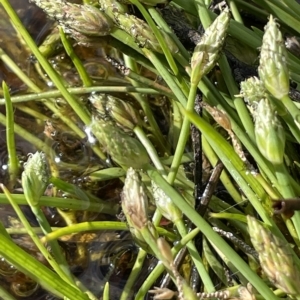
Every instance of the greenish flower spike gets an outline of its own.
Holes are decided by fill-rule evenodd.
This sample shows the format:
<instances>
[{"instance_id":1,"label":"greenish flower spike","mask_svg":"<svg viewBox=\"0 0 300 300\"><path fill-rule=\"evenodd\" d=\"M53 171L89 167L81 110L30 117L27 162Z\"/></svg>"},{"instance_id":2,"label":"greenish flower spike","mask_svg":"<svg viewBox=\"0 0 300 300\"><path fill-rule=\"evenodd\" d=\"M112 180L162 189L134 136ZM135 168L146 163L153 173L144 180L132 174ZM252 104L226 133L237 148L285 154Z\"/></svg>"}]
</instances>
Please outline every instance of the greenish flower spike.
<instances>
[{"instance_id":1,"label":"greenish flower spike","mask_svg":"<svg viewBox=\"0 0 300 300\"><path fill-rule=\"evenodd\" d=\"M129 168L127 172L122 194L121 193L122 204L122 208L127 220L129 229L132 235L135 242L144 250L149 253L154 254L154 253L150 244L158 238L158 233L155 228L152 224L148 219L148 199L146 193L145 188L140 179L139 175L133 168ZM149 236L152 237L148 240Z\"/></svg>"},{"instance_id":2,"label":"greenish flower spike","mask_svg":"<svg viewBox=\"0 0 300 300\"><path fill-rule=\"evenodd\" d=\"M264 98L258 103L257 108L255 115L255 134L257 146L260 151L264 156L267 159L274 164L282 164L285 146L285 133L281 123L277 117L275 112L270 103L268 99Z\"/></svg>"},{"instance_id":3,"label":"greenish flower spike","mask_svg":"<svg viewBox=\"0 0 300 300\"><path fill-rule=\"evenodd\" d=\"M273 17L270 15L269 21L265 27L265 32L263 37L263 41L261 49L260 60L260 64L258 70L260 79L262 80L266 88L272 95L278 99L282 99L283 97L288 95L289 91L289 71L287 65L287 56L283 38Z\"/></svg>"},{"instance_id":4,"label":"greenish flower spike","mask_svg":"<svg viewBox=\"0 0 300 300\"><path fill-rule=\"evenodd\" d=\"M140 47L144 47L156 52L163 53L160 45L151 29L147 23L133 15L116 13L114 15L114 20L118 27L119 27L133 37ZM178 47L165 31L160 31L166 43L169 48L170 52L174 54L178 52Z\"/></svg>"},{"instance_id":5,"label":"greenish flower spike","mask_svg":"<svg viewBox=\"0 0 300 300\"><path fill-rule=\"evenodd\" d=\"M148 222L148 199L141 181L137 172L133 168L129 168L127 172L122 194L122 208L127 220L129 225L137 229L140 229L147 226Z\"/></svg>"},{"instance_id":6,"label":"greenish flower spike","mask_svg":"<svg viewBox=\"0 0 300 300\"><path fill-rule=\"evenodd\" d=\"M151 183L154 197L156 205L161 214L167 219L175 223L182 218L182 213L181 211L172 201L164 192L163 190L152 181Z\"/></svg>"},{"instance_id":7,"label":"greenish flower spike","mask_svg":"<svg viewBox=\"0 0 300 300\"><path fill-rule=\"evenodd\" d=\"M115 162L122 166L124 166L128 168L131 167L139 169L149 163L149 158L146 150L140 141L130 136L124 132L117 126L111 122L99 119L99 120L94 118L90 126L91 130L97 139Z\"/></svg>"},{"instance_id":8,"label":"greenish flower spike","mask_svg":"<svg viewBox=\"0 0 300 300\"><path fill-rule=\"evenodd\" d=\"M29 155L28 161L24 165L24 170L22 174L22 185L25 197L28 203L32 206L38 205L39 199L44 193L48 185L49 173L44 153L40 152L35 152L37 153Z\"/></svg>"},{"instance_id":9,"label":"greenish flower spike","mask_svg":"<svg viewBox=\"0 0 300 300\"><path fill-rule=\"evenodd\" d=\"M262 226L255 218L249 216L247 217L248 223L248 229L252 243L258 253L261 266L268 278L276 288L278 288L290 295L300 295L300 288L299 284L300 280L300 274L299 267L295 264L291 247L287 243L271 233L271 231Z\"/></svg>"},{"instance_id":10,"label":"greenish flower spike","mask_svg":"<svg viewBox=\"0 0 300 300\"><path fill-rule=\"evenodd\" d=\"M229 27L230 15L228 8L222 12L206 30L200 41L196 46L193 53L191 61L191 67L192 71L191 76L191 82L198 83L204 75L211 71L218 59L225 40L228 28Z\"/></svg>"},{"instance_id":11,"label":"greenish flower spike","mask_svg":"<svg viewBox=\"0 0 300 300\"><path fill-rule=\"evenodd\" d=\"M65 32L70 33L76 37L76 33L75 35L74 32L85 35L90 36L105 36L109 34L113 27L113 22L106 14L102 12L98 9L90 5L82 5L70 3L66 1L60 0L30 0L34 3L42 9L43 9L48 16L58 21L60 25L64 28Z\"/></svg>"},{"instance_id":12,"label":"greenish flower spike","mask_svg":"<svg viewBox=\"0 0 300 300\"><path fill-rule=\"evenodd\" d=\"M114 15L117 13L119 13L123 14L128 13L128 6L115 0L99 0L99 5L100 3L101 10L105 11L105 12L110 18L114 19Z\"/></svg>"},{"instance_id":13,"label":"greenish flower spike","mask_svg":"<svg viewBox=\"0 0 300 300\"><path fill-rule=\"evenodd\" d=\"M120 99L107 94L93 94L89 99L92 104L97 110L99 114L105 117L108 115L116 122L116 124L124 130L133 130L137 125L141 125L142 123L138 113L129 102L126 102Z\"/></svg>"},{"instance_id":14,"label":"greenish flower spike","mask_svg":"<svg viewBox=\"0 0 300 300\"><path fill-rule=\"evenodd\" d=\"M247 103L251 104L259 102L262 98L265 98L266 90L262 81L258 78L254 76L249 78L242 82L241 83L241 92L239 96L243 97Z\"/></svg>"}]
</instances>

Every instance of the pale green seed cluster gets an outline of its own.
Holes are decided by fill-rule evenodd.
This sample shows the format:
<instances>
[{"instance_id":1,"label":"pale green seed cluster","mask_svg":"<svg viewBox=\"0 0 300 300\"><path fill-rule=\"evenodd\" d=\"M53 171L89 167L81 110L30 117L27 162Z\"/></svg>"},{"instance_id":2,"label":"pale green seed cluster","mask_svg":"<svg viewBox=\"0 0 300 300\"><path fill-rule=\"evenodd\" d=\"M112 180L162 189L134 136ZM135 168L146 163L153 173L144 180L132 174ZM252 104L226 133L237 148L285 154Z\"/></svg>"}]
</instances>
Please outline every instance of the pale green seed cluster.
<instances>
[{"instance_id":1,"label":"pale green seed cluster","mask_svg":"<svg viewBox=\"0 0 300 300\"><path fill-rule=\"evenodd\" d=\"M266 88L272 95L278 99L282 99L283 97L288 95L289 89L289 73L287 65L287 56L283 38L281 33L273 17L271 15L269 21L265 27L265 32L263 37L263 41L261 49L260 64L258 70L260 78L263 82Z\"/></svg>"},{"instance_id":2,"label":"pale green seed cluster","mask_svg":"<svg viewBox=\"0 0 300 300\"><path fill-rule=\"evenodd\" d=\"M128 6L118 1L114 0L99 0L99 2L101 9L102 10L113 20L116 13L124 14L128 13Z\"/></svg>"},{"instance_id":3,"label":"pale green seed cluster","mask_svg":"<svg viewBox=\"0 0 300 300\"><path fill-rule=\"evenodd\" d=\"M43 195L48 184L49 176L49 172L47 164L44 153L40 152L35 152L37 153L29 155L28 161L24 165L24 170L22 174L22 185L24 193L26 199L30 205L35 206L37 205L41 196Z\"/></svg>"},{"instance_id":4,"label":"pale green seed cluster","mask_svg":"<svg viewBox=\"0 0 300 300\"><path fill-rule=\"evenodd\" d=\"M131 167L139 169L149 163L149 158L147 152L144 147L140 142L140 141L130 136L123 131L112 122L94 118L90 126L91 130L101 144L114 161L120 165L126 167Z\"/></svg>"},{"instance_id":5,"label":"pale green seed cluster","mask_svg":"<svg viewBox=\"0 0 300 300\"><path fill-rule=\"evenodd\" d=\"M75 39L82 43L89 43L91 39L88 37L109 35L115 26L116 26L123 30L133 37L140 47L144 47L154 51L162 53L161 47L154 34L146 22L134 16L127 13L128 11L127 6L117 1L109 0L99 0L100 10L93 6L85 4L83 5L75 4L62 0L30 0L33 2L42 9L43 9L48 16L56 20L63 28L65 32L70 34ZM178 47L167 33L161 30L160 31L170 50L173 54L178 52ZM165 2L165 0L147 0L143 4L154 5Z\"/></svg>"},{"instance_id":6,"label":"pale green seed cluster","mask_svg":"<svg viewBox=\"0 0 300 300\"><path fill-rule=\"evenodd\" d=\"M240 83L242 84L241 85L241 91L240 96L244 97L245 101L251 104L259 102L261 99L265 98L266 92L266 90L263 83L259 78L255 77L251 77Z\"/></svg>"},{"instance_id":7,"label":"pale green seed cluster","mask_svg":"<svg viewBox=\"0 0 300 300\"><path fill-rule=\"evenodd\" d=\"M229 24L230 18L230 14L228 9L225 9L206 30L200 41L196 46L193 53L191 61L191 66L192 70L191 77L191 81L196 83L200 81L202 77L210 71L214 66L218 59L225 40Z\"/></svg>"},{"instance_id":8,"label":"pale green seed cluster","mask_svg":"<svg viewBox=\"0 0 300 300\"><path fill-rule=\"evenodd\" d=\"M276 236L268 229L262 226L255 218L248 216L247 218L250 237L254 247L258 253L261 266L270 281L275 287L290 295L300 295L300 288L299 284L300 280L300 273L299 268L295 263L291 247L285 242Z\"/></svg>"},{"instance_id":9,"label":"pale green seed cluster","mask_svg":"<svg viewBox=\"0 0 300 300\"><path fill-rule=\"evenodd\" d=\"M285 134L284 129L268 99L264 98L258 103L255 115L255 133L256 141L258 148L265 158L267 158L271 163L276 164L280 164L283 162L283 158L285 145Z\"/></svg>"},{"instance_id":10,"label":"pale green seed cluster","mask_svg":"<svg viewBox=\"0 0 300 300\"><path fill-rule=\"evenodd\" d=\"M156 230L148 220L148 199L143 185L137 172L133 168L129 168L127 171L126 178L124 184L123 191L121 195L122 201L122 209L125 216L131 233L136 243L143 249L149 253L153 253L150 247L144 237L141 229L148 228L152 234L154 238L158 238L158 234Z\"/></svg>"},{"instance_id":11,"label":"pale green seed cluster","mask_svg":"<svg viewBox=\"0 0 300 300\"><path fill-rule=\"evenodd\" d=\"M126 32L133 37L140 47L144 47L154 51L162 53L163 52L159 43L151 29L147 23L133 15L128 14L114 13L114 19L118 27ZM168 46L171 53L177 53L178 49L176 45L173 41L165 31L160 31L164 39Z\"/></svg>"},{"instance_id":12,"label":"pale green seed cluster","mask_svg":"<svg viewBox=\"0 0 300 300\"><path fill-rule=\"evenodd\" d=\"M116 26L123 30L133 37L140 47L144 47L154 51L162 53L163 52L159 43L151 29L147 23L133 15L126 13L128 12L127 7L122 3L132 4L127 1L120 1L121 3L113 0L99 0L100 6L103 11L111 17L114 22ZM163 36L163 37L169 48L171 53L178 53L178 47L173 41L167 33L162 30L160 32ZM156 2L157 3L162 1L155 1L147 0L146 2L152 3Z\"/></svg>"},{"instance_id":13,"label":"pale green seed cluster","mask_svg":"<svg viewBox=\"0 0 300 300\"><path fill-rule=\"evenodd\" d=\"M181 211L164 192L160 187L158 187L153 181L151 182L153 194L155 200L156 206L162 215L167 219L175 223L182 218L182 213Z\"/></svg>"},{"instance_id":14,"label":"pale green seed cluster","mask_svg":"<svg viewBox=\"0 0 300 300\"><path fill-rule=\"evenodd\" d=\"M123 190L122 197L122 205L123 211L126 216L128 221L132 227L138 228L140 229L147 226L148 220L148 199L143 187L141 181L137 172L133 168L129 168L127 172Z\"/></svg>"},{"instance_id":15,"label":"pale green seed cluster","mask_svg":"<svg viewBox=\"0 0 300 300\"><path fill-rule=\"evenodd\" d=\"M120 127L124 130L133 130L137 125L141 125L142 122L136 109L128 102L126 102L119 98L106 94L93 94L89 99L92 104L97 110L98 113L104 118L108 116Z\"/></svg>"},{"instance_id":16,"label":"pale green seed cluster","mask_svg":"<svg viewBox=\"0 0 300 300\"><path fill-rule=\"evenodd\" d=\"M90 5L82 5L70 3L66 1L60 0L31 0L31 1L44 10L47 15L52 18L59 22L59 23L64 29L67 33L71 33L75 38L79 34L90 36L104 36L109 35L113 27L113 24L110 18L104 13L98 9Z\"/></svg>"}]
</instances>

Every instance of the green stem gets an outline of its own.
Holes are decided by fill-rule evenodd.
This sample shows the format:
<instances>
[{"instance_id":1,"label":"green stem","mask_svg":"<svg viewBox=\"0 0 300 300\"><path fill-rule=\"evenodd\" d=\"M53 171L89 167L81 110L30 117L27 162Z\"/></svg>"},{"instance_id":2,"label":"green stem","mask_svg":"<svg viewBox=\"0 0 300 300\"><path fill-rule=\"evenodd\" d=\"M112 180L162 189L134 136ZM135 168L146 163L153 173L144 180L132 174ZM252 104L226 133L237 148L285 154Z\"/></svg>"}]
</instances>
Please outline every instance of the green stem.
<instances>
[{"instance_id":1,"label":"green stem","mask_svg":"<svg viewBox=\"0 0 300 300\"><path fill-rule=\"evenodd\" d=\"M90 117L85 108L83 108L79 101L72 96L67 90L60 79L58 75L45 57L43 57L34 41L28 32L24 27L18 16L14 10L11 6L8 0L0 0L5 10L9 16L13 24L18 32L23 38L28 46L31 50L51 80L54 84L60 91L62 95L72 108L75 112L86 125L90 125L91 122Z\"/></svg>"},{"instance_id":2,"label":"green stem","mask_svg":"<svg viewBox=\"0 0 300 300\"><path fill-rule=\"evenodd\" d=\"M147 97L141 93L133 93L133 97L134 96L141 106L146 116L152 131L156 138L160 149L162 154L169 153L168 146L166 144L166 140L163 136L159 127L155 119L148 101ZM154 87L158 85L158 84L136 73L138 71L138 67L135 61L130 57L124 54L124 59L126 66L130 69L127 77L131 78L130 80L133 86L137 87L139 86L140 78L146 79L150 83L146 85ZM169 89L165 87L162 88L169 90L169 97L173 98L173 95ZM130 76L133 72L134 76ZM158 86L162 87L161 85Z\"/></svg>"},{"instance_id":3,"label":"green stem","mask_svg":"<svg viewBox=\"0 0 300 300\"><path fill-rule=\"evenodd\" d=\"M49 263L64 282L66 284L73 286L73 281L61 268L61 267L47 250L31 227L29 223L21 210L7 189L2 185L1 186L1 187L10 203L14 209L19 218L23 225L27 230L28 233L38 248Z\"/></svg>"},{"instance_id":4,"label":"green stem","mask_svg":"<svg viewBox=\"0 0 300 300\"><path fill-rule=\"evenodd\" d=\"M166 194L170 197L177 206L181 208L184 214L199 228L201 228L201 230L208 240L216 246L225 256L247 279L257 290L265 299L272 300L278 300L278 299L269 288L267 284L254 272L250 269L247 263L225 242L196 211L187 203L182 198L156 171L149 170L148 174L153 181L159 186L163 189Z\"/></svg>"},{"instance_id":5,"label":"green stem","mask_svg":"<svg viewBox=\"0 0 300 300\"><path fill-rule=\"evenodd\" d=\"M244 201L234 185L231 180L231 179L226 171L227 170L223 170L221 174L220 179L222 183L230 195L236 203L244 204L243 203ZM202 143L203 151L205 155L210 162L211 165L214 166L216 165L219 159L207 141L203 136L202 139Z\"/></svg>"},{"instance_id":6,"label":"green stem","mask_svg":"<svg viewBox=\"0 0 300 300\"><path fill-rule=\"evenodd\" d=\"M138 86L136 83L137 82L142 84L159 92L162 94L166 95L168 97L172 98L175 96L174 95L170 89L155 82L133 71L133 70L137 68L132 69L133 65L134 62L130 64L130 69L128 69L124 72L126 77L127 77L133 80L133 86L139 87ZM125 60L128 66L128 61L129 59L132 60L132 58L129 58L128 55L126 60Z\"/></svg>"},{"instance_id":7,"label":"green stem","mask_svg":"<svg viewBox=\"0 0 300 300\"><path fill-rule=\"evenodd\" d=\"M130 299L132 294L133 294L133 286L138 278L139 275L142 269L143 264L145 259L146 259L147 253L147 252L141 249L139 249L138 256L137 254L136 260L129 277L126 282L125 286L121 295L120 300L126 300Z\"/></svg>"},{"instance_id":8,"label":"green stem","mask_svg":"<svg viewBox=\"0 0 300 300\"><path fill-rule=\"evenodd\" d=\"M93 92L108 93L112 92L125 93L139 93L159 95L163 92L157 91L151 88L138 87L128 86L94 86L92 87L86 87L68 88L68 92L71 94L88 94ZM45 92L37 92L33 94L14 96L11 97L11 101L14 103L24 102L49 98L55 98L61 96L61 92L58 90L52 90ZM0 105L4 105L6 100L0 98Z\"/></svg>"},{"instance_id":9,"label":"green stem","mask_svg":"<svg viewBox=\"0 0 300 300\"><path fill-rule=\"evenodd\" d=\"M50 233L41 238L41 241L45 243L59 238L66 235L70 235L76 233L84 232L89 231L112 230L120 230L125 231L129 230L127 224L123 222L103 221L96 221L92 222L84 222L70 225L66 227L58 228ZM173 241L176 237L173 233L166 230L160 227L155 227L159 234L164 236Z\"/></svg>"},{"instance_id":10,"label":"green stem","mask_svg":"<svg viewBox=\"0 0 300 300\"><path fill-rule=\"evenodd\" d=\"M0 286L0 297L1 299L10 300L17 300L16 298L11 295L8 291L6 291L4 287Z\"/></svg>"},{"instance_id":11,"label":"green stem","mask_svg":"<svg viewBox=\"0 0 300 300\"><path fill-rule=\"evenodd\" d=\"M181 162L182 156L184 152L187 140L188 140L190 129L190 123L189 119L185 116L183 122L179 137L178 143L175 151L174 158L171 165L170 172L168 175L168 182L172 184L175 180L177 172ZM193 111L194 107L195 98L196 98L197 87L197 83L191 85L188 100L186 107L187 110L192 111Z\"/></svg>"},{"instance_id":12,"label":"green stem","mask_svg":"<svg viewBox=\"0 0 300 300\"><path fill-rule=\"evenodd\" d=\"M145 148L151 160L157 169L162 175L166 177L166 173L165 169L158 156L157 152L155 148L151 142L148 138L143 130L138 126L136 126L133 131L137 136L138 138Z\"/></svg>"},{"instance_id":13,"label":"green stem","mask_svg":"<svg viewBox=\"0 0 300 300\"><path fill-rule=\"evenodd\" d=\"M41 90L21 69L17 64L13 61L0 49L0 52L1 58L14 72L26 85L36 93L42 92L41 91ZM83 139L85 137L85 133L79 129L77 125L68 117L65 115L58 109L55 106L52 102L48 101L44 101L45 105L66 124ZM20 99L22 100L20 101L27 101L36 99L37 98L30 99L30 97L26 96L22 95L24 96L18 96L15 98ZM5 104L5 100L0 100L0 104L1 103ZM14 100L11 101L14 102Z\"/></svg>"},{"instance_id":14,"label":"green stem","mask_svg":"<svg viewBox=\"0 0 300 300\"><path fill-rule=\"evenodd\" d=\"M239 94L239 89L238 91L234 78L233 80L232 72L229 65L225 55L224 54L219 58L219 63L221 71L229 92L232 99L234 99L234 104L241 121L248 135L252 141L255 141L254 126L248 110L242 98L236 98L235 95ZM203 25L204 23L204 28L206 28L211 24L213 20L208 12L208 10L204 4L203 0L195 0L196 5L197 3L199 17Z\"/></svg>"},{"instance_id":15,"label":"green stem","mask_svg":"<svg viewBox=\"0 0 300 300\"><path fill-rule=\"evenodd\" d=\"M93 83L82 63L81 61L74 51L74 50L69 40L61 27L59 27L59 31L61 39L61 40L66 51L66 52L71 59L82 81L84 86L88 87L93 85Z\"/></svg>"},{"instance_id":16,"label":"green stem","mask_svg":"<svg viewBox=\"0 0 300 300\"><path fill-rule=\"evenodd\" d=\"M174 76L179 76L178 68L175 62L167 44L160 31L156 26L156 25L151 17L147 11L141 3L137 0L130 0L130 2L134 4L140 11L152 30L162 49L165 57L167 59L169 66L174 74L176 75Z\"/></svg>"},{"instance_id":17,"label":"green stem","mask_svg":"<svg viewBox=\"0 0 300 300\"><path fill-rule=\"evenodd\" d=\"M27 235L27 229L25 228L6 228L6 232L10 235ZM39 227L32 227L33 232L37 234L41 234L43 233L41 228ZM56 227L51 227L53 231L57 230L60 228Z\"/></svg>"},{"instance_id":18,"label":"green stem","mask_svg":"<svg viewBox=\"0 0 300 300\"><path fill-rule=\"evenodd\" d=\"M9 262L13 265L20 271L40 284L41 286L54 295L60 298L65 298L77 300L88 300L89 298L84 294L73 286L68 284L64 281L56 274L41 263L35 259L29 254L19 247L15 245L12 241L0 233L0 237L1 241L0 246L0 255Z\"/></svg>"},{"instance_id":19,"label":"green stem","mask_svg":"<svg viewBox=\"0 0 300 300\"><path fill-rule=\"evenodd\" d=\"M146 279L140 288L138 292L135 297L135 300L139 300L144 299L144 298L146 294L153 285L157 279L162 273L164 270L164 265L162 264L157 264L155 268L153 269L151 273ZM174 258L180 250L199 233L200 228L196 228L183 237L176 245L176 246L172 248L172 254Z\"/></svg>"},{"instance_id":20,"label":"green stem","mask_svg":"<svg viewBox=\"0 0 300 300\"><path fill-rule=\"evenodd\" d=\"M110 205L108 208L101 203L96 203L89 201L89 202L73 198L69 198L53 197L42 196L39 201L40 205L68 209L83 211L83 210L93 212L100 212L108 214L115 215L119 210L119 204L114 205ZM28 204L23 194L12 194L12 196L18 205L26 205ZM9 204L9 202L4 194L0 194L0 204Z\"/></svg>"},{"instance_id":21,"label":"green stem","mask_svg":"<svg viewBox=\"0 0 300 300\"><path fill-rule=\"evenodd\" d=\"M164 30L168 35L172 37L173 41L175 42L179 49L181 54L184 58L188 60L190 55L189 54L185 47L182 44L176 35L163 18L159 11L154 7L148 7L148 11L151 16L158 26Z\"/></svg>"},{"instance_id":22,"label":"green stem","mask_svg":"<svg viewBox=\"0 0 300 300\"><path fill-rule=\"evenodd\" d=\"M287 199L296 197L296 195L292 187L289 179L289 175L284 165L282 164L275 164L274 166L275 168L276 176L278 180L280 187L279 191L283 197ZM294 225L297 233L297 235L294 234L293 230L294 229L290 227L288 228L292 230L292 232L290 232L294 239L297 245L300 245L300 239L299 241L300 235L300 216L299 212L295 212L295 213L292 219Z\"/></svg>"},{"instance_id":23,"label":"green stem","mask_svg":"<svg viewBox=\"0 0 300 300\"><path fill-rule=\"evenodd\" d=\"M110 300L109 293L109 282L106 282L105 286L104 287L103 296L103 300Z\"/></svg>"},{"instance_id":24,"label":"green stem","mask_svg":"<svg viewBox=\"0 0 300 300\"><path fill-rule=\"evenodd\" d=\"M236 21L242 24L244 24L242 18L240 14L237 6L235 0L229 0L228 2L230 9L231 12L233 16Z\"/></svg>"},{"instance_id":25,"label":"green stem","mask_svg":"<svg viewBox=\"0 0 300 300\"><path fill-rule=\"evenodd\" d=\"M298 128L299 131L300 127L300 111L294 103L289 97L288 95L287 95L280 99L281 101L289 112L293 118Z\"/></svg>"},{"instance_id":26,"label":"green stem","mask_svg":"<svg viewBox=\"0 0 300 300\"><path fill-rule=\"evenodd\" d=\"M16 150L15 140L14 133L14 116L12 103L10 97L9 90L4 80L2 84L3 91L5 100L6 100L6 140L9 160L8 165L9 177L10 175L9 188L11 189L13 188L16 182L19 171L19 164L17 155Z\"/></svg>"},{"instance_id":27,"label":"green stem","mask_svg":"<svg viewBox=\"0 0 300 300\"><path fill-rule=\"evenodd\" d=\"M17 65L15 61L14 61L6 54L2 48L0 48L0 57L3 62L7 65L13 74L16 74L21 81L25 83L28 87L34 91L36 86L29 78L26 74L27 73L23 72L21 68Z\"/></svg>"},{"instance_id":28,"label":"green stem","mask_svg":"<svg viewBox=\"0 0 300 300\"><path fill-rule=\"evenodd\" d=\"M75 285L75 282L73 278L67 262L62 252L62 250L57 241L58 240L51 240L53 241L49 241L49 245L53 254L53 256L56 262L60 267L68 278L70 283L74 285ZM31 209L37 220L42 230L45 235L51 233L52 229L40 207L36 206L31 206ZM34 235L33 231L32 232Z\"/></svg>"},{"instance_id":29,"label":"green stem","mask_svg":"<svg viewBox=\"0 0 300 300\"><path fill-rule=\"evenodd\" d=\"M22 128L22 127L15 123L14 124L14 132L18 134L21 137L25 139L34 146L44 152L48 154L53 153L53 151L49 146L34 135L30 133L26 130ZM6 117L2 114L0 112L0 123L4 125L6 125Z\"/></svg>"},{"instance_id":30,"label":"green stem","mask_svg":"<svg viewBox=\"0 0 300 300\"><path fill-rule=\"evenodd\" d=\"M189 241L186 246L194 263L196 267L200 277L204 285L207 292L209 293L215 291L215 288L213 283L205 267L197 249L193 241ZM184 224L182 219L181 219L176 222L175 223L176 228L177 226L178 231L182 238L187 235L187 230Z\"/></svg>"},{"instance_id":31,"label":"green stem","mask_svg":"<svg viewBox=\"0 0 300 300\"><path fill-rule=\"evenodd\" d=\"M146 57L150 60L169 87L172 91L179 102L184 106L186 105L186 97L181 88L174 79L173 77L169 72L163 65L156 55L151 51L143 47L143 51Z\"/></svg>"}]
</instances>

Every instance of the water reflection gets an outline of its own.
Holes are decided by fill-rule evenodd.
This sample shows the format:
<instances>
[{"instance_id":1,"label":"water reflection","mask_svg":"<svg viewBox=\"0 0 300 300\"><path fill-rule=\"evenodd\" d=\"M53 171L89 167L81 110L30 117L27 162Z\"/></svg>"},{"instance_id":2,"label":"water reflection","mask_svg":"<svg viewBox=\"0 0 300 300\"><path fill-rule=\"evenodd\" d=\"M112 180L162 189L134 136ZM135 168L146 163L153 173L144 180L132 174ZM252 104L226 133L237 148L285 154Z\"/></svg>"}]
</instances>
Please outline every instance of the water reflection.
<instances>
[{"instance_id":1,"label":"water reflection","mask_svg":"<svg viewBox=\"0 0 300 300\"><path fill-rule=\"evenodd\" d=\"M112 203L118 203L122 184L118 179L108 182L91 182L82 179L96 166L100 168L101 162L92 152L87 140L79 137L75 134L42 102L31 101L24 105L31 110L31 115L16 108L14 115L16 123L42 141L53 150L54 155L60 159L54 167L59 171L60 179L73 183L84 190L88 190L93 195ZM90 290L100 298L105 281L110 281L112 293L111 299L119 299L120 293L132 266L137 250L129 233L111 232L92 232L62 237L59 241L73 274ZM39 88L46 90L51 82L42 74L30 52L16 34L5 13L0 6L0 32L2 40L1 47L8 54ZM45 291L29 278L17 270L8 262L0 258L0 284L17 299L55 299L57 298ZM53 28L54 23L48 19L42 12L33 5L24 0L10 0L25 26L39 45ZM94 221L116 220L116 218L105 214L61 210L51 207L43 207L43 211L52 227L66 226L71 218L76 223L88 221ZM78 46L76 49L83 60L94 82L102 82L113 72L111 67L101 56L102 52L98 48L90 49ZM80 78L74 75L76 69L71 67L70 60L63 52L52 59L52 63L59 74L63 76L68 86L76 86L81 85ZM31 92L9 68L1 62L0 67L0 79L5 80L9 87L11 94ZM7 170L8 158L6 143L6 128L0 125L0 183L10 184ZM10 235L15 243L47 266L45 259L40 253L28 235L20 234ZM20 167L19 181L24 162L26 162L29 154L39 150L16 133L15 139ZM23 228L11 207L7 205L0 205L0 220L6 228ZM83 131L83 125L78 118L62 98L48 100L57 109L75 123ZM27 205L21 208L32 226L38 228L38 223ZM54 195L69 197L66 193L60 191L49 185L46 193L50 196ZM18 181L10 190L14 193L22 193L21 185ZM79 98L85 104L88 96ZM5 109L2 105L0 112L5 114ZM54 163L56 157L50 157Z\"/></svg>"}]
</instances>

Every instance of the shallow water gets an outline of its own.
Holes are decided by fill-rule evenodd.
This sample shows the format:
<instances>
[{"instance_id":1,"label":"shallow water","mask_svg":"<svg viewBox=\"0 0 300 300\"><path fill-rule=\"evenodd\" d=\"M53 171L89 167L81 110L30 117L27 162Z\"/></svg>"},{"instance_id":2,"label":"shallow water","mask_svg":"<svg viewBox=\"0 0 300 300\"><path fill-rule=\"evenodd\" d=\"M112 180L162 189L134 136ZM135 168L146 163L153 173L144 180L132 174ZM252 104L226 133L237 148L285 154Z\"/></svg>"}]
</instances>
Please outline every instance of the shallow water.
<instances>
[{"instance_id":1,"label":"shallow water","mask_svg":"<svg viewBox=\"0 0 300 300\"><path fill-rule=\"evenodd\" d=\"M47 122L43 119L36 118L24 111L22 106L15 105L15 122L52 148L56 157L50 158L55 161L61 179L74 184L113 204L119 203L122 183L117 180L101 183L91 183L83 179L88 172L95 167L99 169L105 163L98 159L93 153L86 139L81 139L72 132L41 102L27 102L24 106L47 117ZM137 250L128 232L95 232L78 234L67 239L61 239L60 243L72 271L81 282L98 297L101 297L104 284L108 279L111 283L111 299L118 299L130 271L131 263L136 255ZM35 62L27 48L18 38L9 22L6 14L0 7L0 23L1 47L40 88L45 90L51 85L42 78L36 69ZM0 281L2 286L18 299L56 299L34 283L31 279L22 274L5 261L0 260ZM38 45L52 29L54 23L46 18L44 14L33 5L23 0L13 0L11 2L26 27ZM117 220L115 216L91 212L77 212L65 210L60 212L55 208L44 207L43 210L51 226L66 226L64 215L72 216L77 222L94 221ZM101 56L101 50L76 47L91 76L95 80L103 81L110 67ZM49 60L67 82L68 86L77 86L81 84L65 54L61 53ZM5 80L10 89L11 95L18 95L27 92L27 88L13 72L4 64L0 61L0 80ZM7 172L8 156L6 146L6 134L5 125L0 125L0 181L8 185L10 184ZM14 234L11 238L21 247L40 261L46 264L45 260L27 235ZM37 147L16 133L15 138L18 156L21 165L27 160L28 154L37 151ZM8 228L18 228L22 227L11 207L7 205L0 205L0 221ZM84 129L83 125L77 119L75 115L61 98L57 98L55 104L62 112L77 123L79 128ZM23 211L33 227L38 227L38 223L28 207L24 206ZM17 181L11 191L15 193L22 193L21 186ZM47 191L47 195L52 195L54 191L50 185ZM58 195L69 197L65 193L58 191ZM2 105L0 112L5 114L5 109ZM82 102L86 101L86 97L82 97Z\"/></svg>"}]
</instances>

